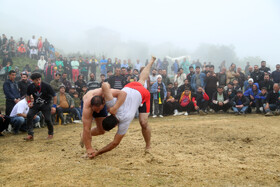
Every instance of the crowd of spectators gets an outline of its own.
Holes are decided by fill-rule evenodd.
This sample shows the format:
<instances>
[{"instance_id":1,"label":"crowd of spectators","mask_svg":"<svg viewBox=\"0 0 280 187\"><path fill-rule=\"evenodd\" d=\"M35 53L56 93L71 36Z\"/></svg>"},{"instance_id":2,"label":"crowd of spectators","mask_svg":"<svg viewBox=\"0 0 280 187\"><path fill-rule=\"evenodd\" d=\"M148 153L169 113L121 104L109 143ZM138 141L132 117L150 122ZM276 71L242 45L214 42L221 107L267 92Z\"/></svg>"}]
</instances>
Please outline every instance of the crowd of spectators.
<instances>
[{"instance_id":1,"label":"crowd of spectators","mask_svg":"<svg viewBox=\"0 0 280 187\"><path fill-rule=\"evenodd\" d=\"M222 62L219 67L215 70L215 66L210 63L202 63L198 60L191 62L187 58L175 59L164 58L163 60L159 59L153 66L149 79L145 82L145 87L150 91L151 95L150 115L153 117L162 117L170 115L188 115L191 113L197 113L201 115L206 115L209 113L233 113L236 115L243 115L254 112L268 116L279 115L280 97L279 85L280 79L280 64L276 64L276 70L273 71L267 66L265 61L260 62L260 67L257 63L253 66L248 62L244 68L238 67L233 63L226 67L226 62ZM41 36L37 41L34 36L25 44L21 38L19 42L15 42L12 37L8 40L5 35L2 35L1 44L1 50L3 57L2 65L5 69L8 75L3 87L6 98L6 111L5 115L1 115L0 123L7 125L7 121L13 124L14 133L17 134L19 130L24 130L24 121L28 107L28 103L24 100L28 85L31 84L30 75L35 72L42 73L44 81L50 84L53 89L57 94L57 111L52 120L56 121L55 117L60 118L62 124L73 121L70 119L81 119L82 111L82 99L85 93L89 90L100 88L102 82L107 82L115 89L121 89L127 84L134 81L138 81L142 67L146 65L148 61L143 63L138 59L133 63L131 59L127 59L107 58L103 55L99 60L95 56L87 57L65 57L55 53L53 46L48 43L46 38L44 43ZM13 68L14 65L11 57L25 55L39 60L37 65L33 71L27 63L22 72ZM23 46L26 50L25 54L13 51L16 45L18 49ZM42 116L38 115L34 120L34 124L41 120ZM69 118L65 120L64 113L69 113ZM36 49L36 54L30 51ZM15 117L22 119L14 120ZM100 72L99 76L96 75Z\"/></svg>"}]
</instances>

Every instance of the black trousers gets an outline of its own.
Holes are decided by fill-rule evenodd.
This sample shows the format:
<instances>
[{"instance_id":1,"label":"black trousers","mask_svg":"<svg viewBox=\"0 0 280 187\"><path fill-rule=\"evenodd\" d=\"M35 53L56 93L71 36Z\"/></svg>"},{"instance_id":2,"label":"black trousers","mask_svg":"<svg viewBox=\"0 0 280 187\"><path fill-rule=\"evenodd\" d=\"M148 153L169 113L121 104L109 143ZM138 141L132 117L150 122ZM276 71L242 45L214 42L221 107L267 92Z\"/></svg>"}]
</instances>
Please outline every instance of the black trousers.
<instances>
[{"instance_id":1,"label":"black trousers","mask_svg":"<svg viewBox=\"0 0 280 187\"><path fill-rule=\"evenodd\" d=\"M35 103L33 107L29 109L29 111L27 115L27 123L28 135L29 135L33 136L34 134L33 128L33 124L32 122L35 115L40 111L41 111L44 116L46 124L47 124L48 129L48 133L49 135L53 135L53 125L51 121L51 104L45 104L41 105L36 104Z\"/></svg>"},{"instance_id":2,"label":"black trousers","mask_svg":"<svg viewBox=\"0 0 280 187\"><path fill-rule=\"evenodd\" d=\"M217 104L211 103L210 108L211 108L216 112L221 111L219 110L223 110L225 112L230 108L230 104L229 103L222 105L224 106L220 106Z\"/></svg>"},{"instance_id":3,"label":"black trousers","mask_svg":"<svg viewBox=\"0 0 280 187\"><path fill-rule=\"evenodd\" d=\"M182 111L187 111L188 113L196 111L194 107L194 103L191 101L187 106L183 107L179 104L179 108L177 109L181 112Z\"/></svg>"},{"instance_id":4,"label":"black trousers","mask_svg":"<svg viewBox=\"0 0 280 187\"><path fill-rule=\"evenodd\" d=\"M208 105L208 101L204 100L200 100L198 101L197 102L197 106L199 106L199 109L202 110L206 110L206 109Z\"/></svg>"},{"instance_id":5,"label":"black trousers","mask_svg":"<svg viewBox=\"0 0 280 187\"><path fill-rule=\"evenodd\" d=\"M10 122L10 118L7 116L3 116L5 117L0 117L0 133L6 129L7 129Z\"/></svg>"},{"instance_id":6,"label":"black trousers","mask_svg":"<svg viewBox=\"0 0 280 187\"><path fill-rule=\"evenodd\" d=\"M174 103L173 101L173 103L169 101L170 102L165 102L163 105L163 114L166 115L172 115L173 114L175 109L177 109L175 107L177 106L175 101Z\"/></svg>"},{"instance_id":7,"label":"black trousers","mask_svg":"<svg viewBox=\"0 0 280 187\"><path fill-rule=\"evenodd\" d=\"M154 98L153 100L153 95L154 94L150 93L150 115L153 115L153 104Z\"/></svg>"},{"instance_id":8,"label":"black trousers","mask_svg":"<svg viewBox=\"0 0 280 187\"><path fill-rule=\"evenodd\" d=\"M209 101L212 101L212 97L213 95L217 90L217 88L213 87L215 88L208 87L210 88L206 87L205 90L205 91L209 98Z\"/></svg>"},{"instance_id":9,"label":"black trousers","mask_svg":"<svg viewBox=\"0 0 280 187\"><path fill-rule=\"evenodd\" d=\"M13 108L16 104L14 101L15 100L12 100L6 99L6 108L5 112L7 116L9 116Z\"/></svg>"},{"instance_id":10,"label":"black trousers","mask_svg":"<svg viewBox=\"0 0 280 187\"><path fill-rule=\"evenodd\" d=\"M56 109L57 114L59 118L60 118L62 123L66 122L64 120L63 113L70 113L71 117L74 117L76 114L77 116L75 108L62 108L60 107Z\"/></svg>"}]
</instances>

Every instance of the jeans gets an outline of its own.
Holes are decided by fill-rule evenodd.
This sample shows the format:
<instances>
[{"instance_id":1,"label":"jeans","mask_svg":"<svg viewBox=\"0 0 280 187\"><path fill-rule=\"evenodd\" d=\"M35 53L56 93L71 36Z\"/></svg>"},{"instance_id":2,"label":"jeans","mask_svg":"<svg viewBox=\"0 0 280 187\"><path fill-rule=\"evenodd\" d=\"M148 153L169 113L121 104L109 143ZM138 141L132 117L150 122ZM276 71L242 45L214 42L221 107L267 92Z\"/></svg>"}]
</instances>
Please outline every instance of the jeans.
<instances>
[{"instance_id":1,"label":"jeans","mask_svg":"<svg viewBox=\"0 0 280 187\"><path fill-rule=\"evenodd\" d=\"M77 114L77 112L75 108L64 108L58 107L56 110L58 117L61 118L61 122L64 123L65 123L65 122L64 118L63 113L70 113L70 116L73 117Z\"/></svg>"},{"instance_id":2,"label":"jeans","mask_svg":"<svg viewBox=\"0 0 280 187\"><path fill-rule=\"evenodd\" d=\"M232 107L232 108L235 113L242 112L240 113L245 113L247 111L248 107L249 106L244 106L241 108Z\"/></svg>"},{"instance_id":3,"label":"jeans","mask_svg":"<svg viewBox=\"0 0 280 187\"><path fill-rule=\"evenodd\" d=\"M36 104L35 103L33 107L29 109L29 111L27 115L27 127L28 135L29 135L33 136L34 134L33 127L33 123L32 122L35 115L40 111L41 111L44 116L46 124L47 124L48 129L48 133L49 135L53 135L53 125L51 121L51 104L47 103L42 105Z\"/></svg>"},{"instance_id":4,"label":"jeans","mask_svg":"<svg viewBox=\"0 0 280 187\"><path fill-rule=\"evenodd\" d=\"M277 109L279 109L279 106L276 104L269 104L269 108L265 110L265 112L269 112L274 111ZM266 104L264 104L264 109L266 106Z\"/></svg>"},{"instance_id":5,"label":"jeans","mask_svg":"<svg viewBox=\"0 0 280 187\"><path fill-rule=\"evenodd\" d=\"M12 124L14 133L18 133L19 131L20 130L25 131L27 130L26 119L24 117L20 116L14 116L16 117L11 117L11 119L10 123ZM34 123L32 124L35 124L40 121L40 117L38 116L36 116L35 120L34 118L32 122Z\"/></svg>"},{"instance_id":6,"label":"jeans","mask_svg":"<svg viewBox=\"0 0 280 187\"><path fill-rule=\"evenodd\" d=\"M79 120L81 120L81 108L77 107L75 107L76 113Z\"/></svg>"},{"instance_id":7,"label":"jeans","mask_svg":"<svg viewBox=\"0 0 280 187\"><path fill-rule=\"evenodd\" d=\"M154 99L154 103L155 107L154 115L163 115L163 103L161 104L159 104L159 99Z\"/></svg>"}]
</instances>

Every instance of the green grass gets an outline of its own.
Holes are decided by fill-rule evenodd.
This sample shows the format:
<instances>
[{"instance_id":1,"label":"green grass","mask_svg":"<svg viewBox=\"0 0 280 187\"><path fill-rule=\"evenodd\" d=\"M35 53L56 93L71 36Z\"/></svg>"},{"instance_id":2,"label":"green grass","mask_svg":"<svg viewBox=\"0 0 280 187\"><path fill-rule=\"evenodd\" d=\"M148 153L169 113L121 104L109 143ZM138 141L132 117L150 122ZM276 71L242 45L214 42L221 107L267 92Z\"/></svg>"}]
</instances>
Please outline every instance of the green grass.
<instances>
[{"instance_id":1,"label":"green grass","mask_svg":"<svg viewBox=\"0 0 280 187\"><path fill-rule=\"evenodd\" d=\"M26 65L28 63L32 70L34 70L36 65L37 65L37 60L33 60L29 58L23 57L15 57L11 59L13 60L13 65L12 69L15 69L15 67L18 67L20 71L21 72ZM4 82L1 78L0 83L0 109L4 114L5 108L5 96L3 90L3 84ZM0 58L0 62L2 65L2 58Z\"/></svg>"}]
</instances>

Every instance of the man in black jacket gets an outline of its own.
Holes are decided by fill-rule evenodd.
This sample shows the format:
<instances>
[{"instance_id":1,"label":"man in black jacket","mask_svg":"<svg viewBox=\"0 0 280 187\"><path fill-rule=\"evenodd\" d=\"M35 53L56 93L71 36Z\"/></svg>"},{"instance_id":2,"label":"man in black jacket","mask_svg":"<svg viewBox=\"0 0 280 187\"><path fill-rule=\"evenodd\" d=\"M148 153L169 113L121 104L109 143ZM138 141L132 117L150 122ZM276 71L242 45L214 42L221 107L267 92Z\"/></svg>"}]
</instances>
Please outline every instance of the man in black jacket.
<instances>
[{"instance_id":1,"label":"man in black jacket","mask_svg":"<svg viewBox=\"0 0 280 187\"><path fill-rule=\"evenodd\" d=\"M264 73L265 74L270 74L271 72L270 68L266 67L266 61L262 61L261 64L261 68L259 68L260 72Z\"/></svg>"},{"instance_id":2,"label":"man in black jacket","mask_svg":"<svg viewBox=\"0 0 280 187\"><path fill-rule=\"evenodd\" d=\"M270 80L270 78L269 74L267 74L264 76L264 80L259 83L259 88L261 88L265 87L269 93L270 92L274 90L273 89L274 82Z\"/></svg>"},{"instance_id":3,"label":"man in black jacket","mask_svg":"<svg viewBox=\"0 0 280 187\"><path fill-rule=\"evenodd\" d=\"M250 102L248 98L244 96L242 90L238 90L236 96L233 97L231 101L232 108L235 114L236 115L240 115L240 114L244 115L246 112L248 108Z\"/></svg>"},{"instance_id":4,"label":"man in black jacket","mask_svg":"<svg viewBox=\"0 0 280 187\"><path fill-rule=\"evenodd\" d=\"M264 107L266 113L265 116L273 116L273 113L270 111L276 111L275 114L279 114L280 104L280 97L279 88L279 84L275 83L273 87L273 91L269 93L268 94L266 99L266 103Z\"/></svg>"},{"instance_id":5,"label":"man in black jacket","mask_svg":"<svg viewBox=\"0 0 280 187\"><path fill-rule=\"evenodd\" d=\"M21 81L18 82L18 87L20 94L21 97L25 96L27 92L27 90L28 86L32 83L28 80L28 75L26 73L22 73L21 77Z\"/></svg>"},{"instance_id":6,"label":"man in black jacket","mask_svg":"<svg viewBox=\"0 0 280 187\"><path fill-rule=\"evenodd\" d=\"M217 89L217 85L218 79L214 71L214 67L215 66L211 65L210 64L209 71L206 75L205 82L205 90L208 96L209 96L209 100L211 101L212 99L213 93L215 93Z\"/></svg>"},{"instance_id":7,"label":"man in black jacket","mask_svg":"<svg viewBox=\"0 0 280 187\"><path fill-rule=\"evenodd\" d=\"M212 99L210 104L210 108L211 108L216 112L220 111L221 110L225 111L223 112L227 112L227 111L230 107L229 99L227 94L224 90L223 86L219 86L217 89L217 91L212 95Z\"/></svg>"},{"instance_id":8,"label":"man in black jacket","mask_svg":"<svg viewBox=\"0 0 280 187\"><path fill-rule=\"evenodd\" d=\"M258 65L256 65L254 66L254 70L251 74L251 78L252 77L255 83L259 83L259 82L264 80L264 73L260 71Z\"/></svg>"}]
</instances>

